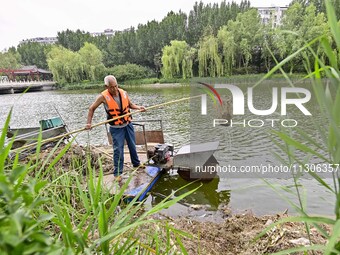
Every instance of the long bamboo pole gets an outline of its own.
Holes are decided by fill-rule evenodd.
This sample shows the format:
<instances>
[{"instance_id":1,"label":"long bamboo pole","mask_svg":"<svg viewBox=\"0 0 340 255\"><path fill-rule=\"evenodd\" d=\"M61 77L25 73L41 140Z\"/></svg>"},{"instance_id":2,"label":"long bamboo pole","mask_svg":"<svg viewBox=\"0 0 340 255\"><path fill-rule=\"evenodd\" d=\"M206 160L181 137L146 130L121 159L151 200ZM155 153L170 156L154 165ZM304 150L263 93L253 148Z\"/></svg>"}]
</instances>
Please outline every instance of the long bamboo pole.
<instances>
[{"instance_id":1,"label":"long bamboo pole","mask_svg":"<svg viewBox=\"0 0 340 255\"><path fill-rule=\"evenodd\" d=\"M149 110L153 109L172 104L188 100L195 98L201 97L203 95L199 95L195 96L189 97L174 100L160 104L151 106L150 107L146 107L145 110ZM89 130L84 127L80 129L76 130L60 135L42 140L40 143L42 144L56 140L57 140L70 135L82 132L82 131ZM138 110L131 112L124 115L120 116L101 122L98 123L91 126L91 129L118 119L135 114L144 111L142 110ZM17 152L17 151L26 149L32 147L36 146L39 142L35 142L24 146L22 146L16 149L12 150L12 152Z\"/></svg>"}]
</instances>

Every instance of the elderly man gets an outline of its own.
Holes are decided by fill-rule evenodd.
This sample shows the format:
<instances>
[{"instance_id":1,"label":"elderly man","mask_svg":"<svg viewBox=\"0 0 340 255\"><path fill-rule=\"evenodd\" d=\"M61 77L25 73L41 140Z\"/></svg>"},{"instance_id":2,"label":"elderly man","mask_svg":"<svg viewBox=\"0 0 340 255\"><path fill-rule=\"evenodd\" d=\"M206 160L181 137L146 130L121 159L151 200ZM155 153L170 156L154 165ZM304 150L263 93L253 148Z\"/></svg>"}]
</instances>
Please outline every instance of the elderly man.
<instances>
[{"instance_id":1,"label":"elderly man","mask_svg":"<svg viewBox=\"0 0 340 255\"><path fill-rule=\"evenodd\" d=\"M107 119L112 119L126 114L130 112L130 109L145 111L144 107L133 104L130 100L126 91L122 89L118 88L117 79L112 75L107 75L104 79L106 90L101 93L90 107L88 113L86 129L91 129L91 125L94 112L100 104L104 104L104 107L107 114ZM131 122L131 116L126 116L110 122L110 133L112 137L114 154L113 156L114 168L114 175L119 182L123 171L124 157L124 143L126 139L129 150L132 163L134 167L140 167L140 161L136 149L136 145L134 128Z\"/></svg>"}]
</instances>

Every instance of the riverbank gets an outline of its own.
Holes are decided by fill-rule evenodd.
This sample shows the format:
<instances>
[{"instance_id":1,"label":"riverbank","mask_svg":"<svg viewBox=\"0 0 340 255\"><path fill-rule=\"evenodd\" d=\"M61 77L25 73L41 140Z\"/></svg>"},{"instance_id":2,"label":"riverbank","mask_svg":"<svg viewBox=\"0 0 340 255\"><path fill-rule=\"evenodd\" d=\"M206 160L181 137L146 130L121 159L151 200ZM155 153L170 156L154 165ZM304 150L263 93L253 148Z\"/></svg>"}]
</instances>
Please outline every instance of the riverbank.
<instances>
[{"instance_id":1,"label":"riverbank","mask_svg":"<svg viewBox=\"0 0 340 255\"><path fill-rule=\"evenodd\" d=\"M168 79L160 78L162 79L155 78L139 79L135 80L119 81L117 82L122 86L159 86L173 84L177 85L180 84L187 84L199 82L204 82L208 83L215 82L224 82L228 81L228 83L244 84L245 83L254 84L262 78L266 74L249 74L247 75L236 75L228 77L194 77L190 79L186 79L176 78ZM58 87L63 90L71 90L94 89L102 89L104 85L101 81L93 82L85 81L81 83L70 84L66 84ZM288 76L292 81L297 82L302 82L304 74L293 74ZM285 77L281 74L274 74L267 80L274 81L285 81Z\"/></svg>"},{"instance_id":2,"label":"riverbank","mask_svg":"<svg viewBox=\"0 0 340 255\"><path fill-rule=\"evenodd\" d=\"M14 123L19 126L23 123L27 125L32 117L37 115L28 111L29 107L32 107L33 102L40 101L36 106L41 106L44 102L44 110L46 111L53 95L53 101L59 102L58 107L60 106L62 116L64 116L67 123L72 123L71 121L76 119L82 111L85 105L89 105L96 96L95 91L91 92L86 91L84 92L71 93L63 92L62 93L56 92L46 93L46 98L41 96L45 93L37 93L31 96L29 95L24 95L19 101L16 96L7 97L8 103L11 100L17 104L17 108L22 115L16 115ZM212 220L211 217L203 217L204 214L197 210L196 211L202 218L196 219L199 217L174 217L172 218L163 216L163 222L173 226L176 224L175 220L184 221L182 229L195 234L196 239L193 241L189 239L185 245L189 247L188 250L191 246L200 247L205 243L207 251L212 250L216 250L215 254L226 253L234 248L227 247L222 243L227 241L223 238L214 241L210 236L213 235L215 239L214 231L223 233L224 236L233 235L239 231L244 232L236 228L230 230L226 228L219 230L219 227L226 225L232 225L233 223L228 221L229 218L232 218L237 215L242 215L239 217L243 217L243 213L233 214L236 212L224 214L226 218L217 223ZM273 194L271 197L269 192L263 192L261 197L261 187L253 185L247 195L237 196L237 188L242 187L249 184L248 181L239 182L232 186L230 180L225 179L218 183L219 191L224 190L228 195L228 190L232 192L231 201L241 201L247 204L247 207L255 211L256 215L253 221L256 226L259 217L261 220L263 214L254 210L255 206L262 208L264 213L267 213L274 217L276 211L285 211L275 204L273 197L278 195ZM129 88L129 93L135 100L139 100L147 102L149 101L153 104L161 103L172 99L182 97L183 90L187 94L186 86L178 87L178 89L156 90L152 88L148 89L144 89L142 85L139 87ZM67 179L70 175L74 179L73 170L77 168L82 168L85 172L87 169L86 161L73 161L71 156L69 158L69 163L65 162L65 166L73 166L70 171L58 173L54 179L57 180L55 190L59 185L64 188L57 189L58 193L66 193L72 189L71 195L73 194L75 185L74 182L70 185ZM167 124L175 124L168 127L168 138L173 137L177 138L172 140L180 141L180 145L185 143L176 136L180 131L178 127L181 127L184 118L180 118L179 111L172 111L171 109L166 111L166 114L160 115L161 118L172 121L167 121ZM236 136L228 136L227 139L232 138L232 144L237 145L237 153L242 152L249 152L246 150L242 150L242 142L248 138L256 137L256 141L261 140L262 142L261 136L255 135L256 130L252 130L252 136L243 136L241 140L236 140ZM320 189L312 189L312 192L308 193L309 198L311 195L315 207L317 206L331 210L333 209L331 206L322 204L324 199L320 199L321 195ZM78 137L82 143L88 142L89 144L102 143L103 138L105 133L97 136L94 129L90 133L87 132L83 135L87 138L82 140ZM265 163L266 158L262 158L262 155L267 155L262 149L261 144L256 144L255 150L259 153L251 157ZM193 203L197 204L197 203L205 198L220 197L221 192L215 192L196 198ZM84 208L81 204L82 201L76 197L71 199L65 196L65 201L77 201L77 212L83 212ZM169 178L164 181L164 183L169 185L168 190L173 190L180 187ZM112 170L112 159L108 159L107 163L102 164L108 171ZM239 254L236 249L238 245L243 247L242 242L234 243L235 249L233 253ZM263 224L266 224L265 220L262 220L258 227L259 233L263 228ZM158 192L165 191L165 185L162 185ZM59 175L62 179L65 175L65 182L59 182ZM86 178L79 174L81 182L85 180ZM239 204L234 204L233 209L240 208ZM92 164L96 170L101 166ZM218 247L223 246L219 251L215 246L217 242ZM202 232L206 232L210 235L208 236L203 235ZM243 238L243 237L237 234L236 239ZM116 222L110 218L110 224ZM71 129L72 130L78 129L74 125ZM311 125L309 124L302 127L307 128ZM69 189L68 189L61 185L68 185ZM104 119L99 117L99 118L93 122ZM281 200L281 206L286 206ZM249 148L249 144L243 144L248 148ZM310 182L308 181L307 187L310 187ZM267 208L274 208L274 212L269 209ZM143 117L143 119L148 116L147 113ZM249 165L257 163L252 161ZM66 102L69 104L63 105L62 103ZM170 207L170 210L174 210L174 207ZM210 231L207 227L212 226ZM80 120L82 127L84 123ZM81 151L80 154L87 154ZM168 97L170 93L173 97ZM166 98L161 97L166 94ZM249 238L247 242L250 242L251 238ZM75 223L79 222L76 218ZM263 143L267 146L268 146L268 143ZM163 86L162 84L155 86ZM25 112L21 110L25 108ZM73 110L76 114L72 114ZM208 189L212 191L216 189ZM86 108L84 112L85 114L87 109ZM187 135L184 132L184 137ZM249 249L245 247L244 250ZM142 205L145 206L146 202ZM204 223L200 222L201 219ZM34 107L37 109L40 107ZM201 195L205 195L203 192ZM329 196L325 196L327 199ZM106 201L105 199L100 201ZM222 213L222 210L218 210ZM202 251L201 247L199 251ZM213 252L207 252L208 254ZM174 113L174 115L169 114ZM248 132L243 133L248 134Z\"/></svg>"},{"instance_id":3,"label":"riverbank","mask_svg":"<svg viewBox=\"0 0 340 255\"><path fill-rule=\"evenodd\" d=\"M313 226L310 230L310 243L304 224L299 222L289 222L277 225L267 231L262 237L257 240L254 239L267 227L273 223L283 219L287 218L287 214L268 215L259 217L247 212L246 214L230 215L223 223L205 222L193 221L188 218L168 219L173 227L192 235L192 238L183 238L182 242L189 254L209 254L214 255L222 254L227 255L242 254L246 255L263 254L269 254L288 249L304 246L306 247L317 244L325 245L327 241ZM331 229L327 226L323 226L329 234ZM322 254L320 251L313 254ZM293 253L296 254L304 254L302 253Z\"/></svg>"},{"instance_id":4,"label":"riverbank","mask_svg":"<svg viewBox=\"0 0 340 255\"><path fill-rule=\"evenodd\" d=\"M187 216L169 217L166 212L153 215L152 219L160 220L163 224L167 224L174 228L184 232L192 237L182 237L181 241L189 254L263 254L272 253L300 246L308 246L312 244L325 244L327 240L312 226L310 230L310 242L306 231L305 224L298 222L292 222L282 223L269 229L262 237L255 241L255 238L265 229L272 224L288 217L287 211L280 214L259 216L249 211L245 213L233 214L229 206L218 208L219 220L215 221L208 217L195 217ZM74 144L69 150L58 162L56 167L66 169L75 161L78 166L77 171L86 175L87 161L91 159L91 164L94 169L102 168L105 174L112 174L112 166L111 155L102 152L104 150L95 150L94 147L85 147ZM141 231L136 238L143 240L143 235L147 235L147 231L152 231L153 225ZM50 154L51 149L48 149L41 154L40 160L45 161ZM326 231L330 234L330 227L323 226ZM200 207L192 206L192 210L200 210ZM167 238L164 232L164 236L159 238Z\"/></svg>"}]
</instances>

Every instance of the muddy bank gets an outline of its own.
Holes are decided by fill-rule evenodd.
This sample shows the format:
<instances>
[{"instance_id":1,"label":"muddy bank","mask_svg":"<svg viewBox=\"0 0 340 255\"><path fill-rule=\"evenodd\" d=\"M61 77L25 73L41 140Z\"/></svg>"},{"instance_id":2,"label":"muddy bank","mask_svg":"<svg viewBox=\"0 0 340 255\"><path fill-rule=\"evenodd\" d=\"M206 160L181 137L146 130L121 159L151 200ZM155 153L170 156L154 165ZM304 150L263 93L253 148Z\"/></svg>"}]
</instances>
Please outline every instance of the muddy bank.
<instances>
[{"instance_id":1,"label":"muddy bank","mask_svg":"<svg viewBox=\"0 0 340 255\"><path fill-rule=\"evenodd\" d=\"M291 222L281 224L268 230L266 234L256 241L254 241L255 237L271 224L283 218L287 217L287 215L273 215L258 217L248 212L247 214L233 215L228 218L222 223L206 222L199 222L186 218L168 219L174 227L191 234L193 238L183 238L182 241L189 254L231 254L268 254L295 247L311 245L306 232L305 225L301 223ZM313 227L310 228L311 244L326 244L326 239ZM327 226L323 226L329 233L331 229ZM314 252L314 254L323 254L320 252ZM293 253L296 254L304 254L302 253Z\"/></svg>"}]
</instances>

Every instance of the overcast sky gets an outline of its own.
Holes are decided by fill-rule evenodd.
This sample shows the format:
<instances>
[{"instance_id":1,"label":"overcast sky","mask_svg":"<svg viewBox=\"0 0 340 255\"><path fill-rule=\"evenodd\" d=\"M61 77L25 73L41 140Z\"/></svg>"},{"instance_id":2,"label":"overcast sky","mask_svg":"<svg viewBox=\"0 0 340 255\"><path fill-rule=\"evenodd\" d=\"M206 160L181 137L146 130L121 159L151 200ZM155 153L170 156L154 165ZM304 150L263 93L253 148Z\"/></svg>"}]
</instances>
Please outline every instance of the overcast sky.
<instances>
[{"instance_id":1,"label":"overcast sky","mask_svg":"<svg viewBox=\"0 0 340 255\"><path fill-rule=\"evenodd\" d=\"M17 46L21 40L37 37L48 37L57 36L57 32L69 29L73 30L80 29L89 32L101 32L105 29L122 30L140 24L144 24L148 21L153 19L160 21L171 10L176 12L180 10L188 14L197 0L139 0L59 0L55 1L41 0L3 0L1 4L0 21L0 51L11 46ZM256 7L271 6L284 6L289 4L291 0L250 0L252 6ZM222 0L201 0L205 3L220 3ZM239 4L241 0L235 0Z\"/></svg>"}]
</instances>

